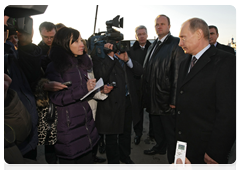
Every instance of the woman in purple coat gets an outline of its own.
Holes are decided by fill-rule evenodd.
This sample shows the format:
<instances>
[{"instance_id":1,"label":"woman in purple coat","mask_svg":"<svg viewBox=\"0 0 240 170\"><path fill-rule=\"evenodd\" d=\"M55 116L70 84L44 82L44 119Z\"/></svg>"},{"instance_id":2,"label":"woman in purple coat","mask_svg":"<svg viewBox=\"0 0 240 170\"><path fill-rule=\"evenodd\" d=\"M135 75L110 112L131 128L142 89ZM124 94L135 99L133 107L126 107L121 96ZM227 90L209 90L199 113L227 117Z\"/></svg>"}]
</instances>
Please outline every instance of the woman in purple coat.
<instances>
[{"instance_id":1,"label":"woman in purple coat","mask_svg":"<svg viewBox=\"0 0 240 170\"><path fill-rule=\"evenodd\" d=\"M50 52L50 57L52 61L48 66L46 72L46 77L50 80L64 83L65 82L71 81L71 84L66 89L59 91L50 93L49 96L50 100L57 106L58 117L57 132L57 142L55 146L56 153L59 158L59 163L69 164L70 163L76 164L81 163L86 164L93 163L92 150L97 143L99 136L93 120L91 109L87 101L81 101L80 99L95 87L96 81L94 78L89 80L86 78L87 72L92 67L92 63L88 56L84 52L84 47L80 33L76 30L71 28L61 28L56 34L54 38Z\"/></svg>"}]
</instances>

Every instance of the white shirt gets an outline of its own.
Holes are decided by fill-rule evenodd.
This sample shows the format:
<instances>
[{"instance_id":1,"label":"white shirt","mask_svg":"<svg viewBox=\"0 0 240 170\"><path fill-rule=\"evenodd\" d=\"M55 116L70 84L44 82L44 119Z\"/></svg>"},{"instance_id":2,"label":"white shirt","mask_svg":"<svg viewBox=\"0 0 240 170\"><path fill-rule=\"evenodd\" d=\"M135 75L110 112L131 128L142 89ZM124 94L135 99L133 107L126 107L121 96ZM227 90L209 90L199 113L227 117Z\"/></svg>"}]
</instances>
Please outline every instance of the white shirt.
<instances>
[{"instance_id":1,"label":"white shirt","mask_svg":"<svg viewBox=\"0 0 240 170\"><path fill-rule=\"evenodd\" d=\"M157 41L157 42L160 41L161 41L162 44L166 38L169 34L168 34L166 35L160 40L159 41L159 37ZM151 54L149 58L149 60L150 60L154 51L155 51L156 45L155 45L154 49L153 49Z\"/></svg>"},{"instance_id":2,"label":"white shirt","mask_svg":"<svg viewBox=\"0 0 240 170\"><path fill-rule=\"evenodd\" d=\"M139 44L140 47L144 49L145 49L145 47L146 43L144 46L142 46Z\"/></svg>"},{"instance_id":3,"label":"white shirt","mask_svg":"<svg viewBox=\"0 0 240 170\"><path fill-rule=\"evenodd\" d=\"M195 55L194 55L193 55L191 60L192 60L194 56L198 59L197 60L195 63L196 65L196 63L200 58L205 52L206 51L210 48L210 44L208 44L208 45ZM190 70L191 64L190 64L188 72L190 72Z\"/></svg>"}]
</instances>

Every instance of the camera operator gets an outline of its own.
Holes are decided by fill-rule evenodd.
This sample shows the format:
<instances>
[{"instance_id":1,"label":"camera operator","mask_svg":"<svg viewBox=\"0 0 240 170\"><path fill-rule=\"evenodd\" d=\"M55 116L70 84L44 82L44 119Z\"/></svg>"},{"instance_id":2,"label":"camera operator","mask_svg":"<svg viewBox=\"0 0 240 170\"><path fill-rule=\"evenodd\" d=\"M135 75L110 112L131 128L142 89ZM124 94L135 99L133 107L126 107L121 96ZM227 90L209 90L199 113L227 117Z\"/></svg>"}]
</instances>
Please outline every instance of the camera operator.
<instances>
[{"instance_id":1,"label":"camera operator","mask_svg":"<svg viewBox=\"0 0 240 170\"><path fill-rule=\"evenodd\" d=\"M11 45L4 43L4 66L5 64L4 72L8 74L11 77L12 81L11 85L8 87L17 92L19 98L23 104L26 108L29 114L30 114L32 126L31 127L31 131L27 138L22 142L17 144L17 145L23 156L23 157L35 160L37 155L36 148L38 140L37 129L37 122L38 118L36 108L35 99L33 95L32 91L25 75L20 67L19 61L19 57L16 52L15 54L13 47ZM4 31L4 35L8 36L8 30L9 30L8 26L7 21L9 18L8 16L4 16L4 25L5 29Z\"/></svg>"},{"instance_id":2,"label":"camera operator","mask_svg":"<svg viewBox=\"0 0 240 170\"><path fill-rule=\"evenodd\" d=\"M14 26L15 30L19 26L16 22L11 23L14 25L9 25L11 17L19 17L19 18L42 13L45 11L47 6L33 6L33 7L21 5L17 6L17 5L12 7L10 6L6 7L4 13L4 71L12 80L12 82L9 88L10 88L16 92L23 105L24 105L30 115L31 119L31 131L27 138L21 143L17 145L22 154L24 158L28 158L36 161L37 152L38 134L37 130L38 116L36 108L36 102L35 98L33 94L34 88L37 82L40 78L40 60L41 50L36 45L32 44L32 36L33 32L32 27L32 21L27 26L27 32L16 30L18 31L19 47L17 53L14 48L14 47L6 43L5 43L9 33L10 27ZM57 82L51 82L43 84L42 89L47 90L56 91L68 87Z\"/></svg>"},{"instance_id":3,"label":"camera operator","mask_svg":"<svg viewBox=\"0 0 240 170\"><path fill-rule=\"evenodd\" d=\"M108 98L103 101L99 101L97 110L95 123L99 133L106 135L106 154L109 164L119 164L119 161L129 164L135 163L130 159L131 147L131 128L132 122L138 122L140 118L138 114L139 112L139 104L137 98L136 90L134 86L133 77L135 75L139 76L143 73L143 69L141 65L134 61L129 58L127 52L121 53L114 53L113 48L113 44L108 43L103 46L108 49L105 58L98 57L96 56L92 56L93 62L93 70L95 74L96 79L103 78L105 84L109 83L116 82L116 85L110 93L109 92Z\"/></svg>"},{"instance_id":4,"label":"camera operator","mask_svg":"<svg viewBox=\"0 0 240 170\"><path fill-rule=\"evenodd\" d=\"M4 16L4 63L5 65L4 72L8 73L12 78L12 79L6 74L4 74L4 169L14 170L17 169L36 169L34 170L40 169L40 165L35 161L27 159L32 151L36 151L37 136L36 129L36 113L34 109L35 104L34 101L35 101L30 89L30 87L27 81L18 64L18 57L14 47L10 44L7 44L6 41L8 37L9 29L7 23L9 16Z\"/></svg>"}]
</instances>

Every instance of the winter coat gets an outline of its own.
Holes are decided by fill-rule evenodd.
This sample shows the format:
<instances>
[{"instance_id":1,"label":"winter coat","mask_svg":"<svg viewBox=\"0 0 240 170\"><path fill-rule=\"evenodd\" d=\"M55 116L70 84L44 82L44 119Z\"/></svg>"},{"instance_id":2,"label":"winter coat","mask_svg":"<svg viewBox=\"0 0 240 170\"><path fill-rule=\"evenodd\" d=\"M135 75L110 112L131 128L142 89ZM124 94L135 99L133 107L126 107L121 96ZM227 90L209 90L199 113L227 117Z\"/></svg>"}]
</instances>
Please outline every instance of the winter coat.
<instances>
[{"instance_id":1,"label":"winter coat","mask_svg":"<svg viewBox=\"0 0 240 170\"><path fill-rule=\"evenodd\" d=\"M188 72L192 56L188 55L186 59L180 65L177 91L176 120L176 140L187 142L187 149L186 156L192 164L204 164L204 156L206 152L211 158L220 164L226 164L230 150L236 139L236 57L229 53L218 49L213 45L203 53L189 73Z\"/></svg>"},{"instance_id":2,"label":"winter coat","mask_svg":"<svg viewBox=\"0 0 240 170\"><path fill-rule=\"evenodd\" d=\"M89 100L88 101L89 104L91 108L93 115L94 121L96 117L97 105L97 101L100 100L105 100L108 96L108 95L103 93L100 91L98 91L93 97L93 99ZM90 70L89 72L88 70L88 76L90 79L94 79L95 77L93 71L94 70Z\"/></svg>"},{"instance_id":3,"label":"winter coat","mask_svg":"<svg viewBox=\"0 0 240 170\"><path fill-rule=\"evenodd\" d=\"M156 47L156 48L149 62L149 58L156 43L157 43L157 39L148 49L144 63L143 85L142 88L143 92L143 96L142 100L148 112L153 115L165 115L174 114L175 110L168 105L175 105L178 73L179 66L181 62L185 57L184 51L178 46L179 38L174 37L169 34L164 41L160 46Z\"/></svg>"},{"instance_id":4,"label":"winter coat","mask_svg":"<svg viewBox=\"0 0 240 170\"><path fill-rule=\"evenodd\" d=\"M236 55L236 52L233 50L235 49L229 46L227 46L223 44L221 44L217 42L216 48L217 48L224 51L228 52L234 55Z\"/></svg>"},{"instance_id":5,"label":"winter coat","mask_svg":"<svg viewBox=\"0 0 240 170\"><path fill-rule=\"evenodd\" d=\"M69 81L73 82L68 88L60 91L54 92L49 93L49 97L52 102L57 106L58 117L57 132L57 142L55 145L55 149L58 157L69 159L74 159L92 150L92 149L96 144L99 138L99 136L96 128L94 122L91 109L87 101L80 101L81 98L88 93L87 84L87 80L84 78L87 74L87 70L85 70L79 66L77 58L70 56L63 48L59 47L52 47L50 52L50 56L57 56L66 55L70 62L72 66L64 72L60 73L56 68L56 62L52 61L48 66L46 72L46 77L51 81L55 81L63 83ZM82 58L82 65L91 63L89 58L86 54L81 56Z\"/></svg>"},{"instance_id":6,"label":"winter coat","mask_svg":"<svg viewBox=\"0 0 240 170\"><path fill-rule=\"evenodd\" d=\"M151 44L147 39L147 42L146 42L144 50L142 50L139 44L139 41L135 41L135 42L128 53L132 60L137 61L142 67L146 56L146 55L148 48ZM134 75L134 80L135 86L137 89L139 95L140 95L141 89L141 77L143 76L138 76Z\"/></svg>"},{"instance_id":7,"label":"winter coat","mask_svg":"<svg viewBox=\"0 0 240 170\"><path fill-rule=\"evenodd\" d=\"M50 48L50 46L46 45L42 40L38 45L38 47L40 47L42 51L41 62L41 66L44 72L45 72L46 69L48 64L52 61L51 60L48 55Z\"/></svg>"},{"instance_id":8,"label":"winter coat","mask_svg":"<svg viewBox=\"0 0 240 170\"><path fill-rule=\"evenodd\" d=\"M4 101L4 159L8 164L12 164L33 163L37 163L33 161L27 161L27 160L23 158L22 154L16 144L18 145L23 142L27 138L31 131L32 124L30 115L25 107L19 98L17 93L13 90L8 88L8 92L7 97Z\"/></svg>"},{"instance_id":9,"label":"winter coat","mask_svg":"<svg viewBox=\"0 0 240 170\"><path fill-rule=\"evenodd\" d=\"M32 90L33 92L38 82L41 78L42 77L41 64L41 60L42 52L41 48L37 46L34 44L30 43L30 44L23 46L19 45L18 49L19 59L19 64L27 79L29 83Z\"/></svg>"},{"instance_id":10,"label":"winter coat","mask_svg":"<svg viewBox=\"0 0 240 170\"><path fill-rule=\"evenodd\" d=\"M27 138L31 131L32 124L30 115L26 108L23 104L19 98L17 93L13 90L12 89L8 89L7 97L5 101L4 102L4 124L6 124L12 128L15 134L15 142L18 146L20 144ZM13 142L8 142L11 143Z\"/></svg>"},{"instance_id":11,"label":"winter coat","mask_svg":"<svg viewBox=\"0 0 240 170\"><path fill-rule=\"evenodd\" d=\"M149 47L151 44L147 39L144 50L142 50L139 44L139 41L135 41L132 47L131 47L129 52L128 53L132 60L136 61L142 65L143 67L144 60L146 56L147 51Z\"/></svg>"},{"instance_id":12,"label":"winter coat","mask_svg":"<svg viewBox=\"0 0 240 170\"><path fill-rule=\"evenodd\" d=\"M139 76L142 74L143 70L142 66L138 63L132 60L133 64L133 68L129 68L125 63L124 66L124 70L117 59L112 60L107 54L104 59L100 58L101 57L92 56L93 62L93 69L96 79L103 78L104 84L116 82L116 87L114 87L112 91L108 94L108 98L102 101L98 101L98 106L96 116L96 126L100 134L119 134L123 133L124 122L126 93L125 88L127 82L131 102L132 106L132 116L134 125L140 120L139 109L140 104L137 97L136 90L133 80L133 75L137 75Z\"/></svg>"},{"instance_id":13,"label":"winter coat","mask_svg":"<svg viewBox=\"0 0 240 170\"><path fill-rule=\"evenodd\" d=\"M4 55L5 53L4 61L5 73L7 73L12 80L12 82L9 88L10 88L17 92L18 96L30 115L32 124L31 131L29 135L26 139L25 141L18 145L19 149L23 155L32 150L36 148L38 141L37 122L38 124L38 115L36 107L36 103L35 98L26 77L19 64L18 56L16 56L12 49L6 44L4 44Z\"/></svg>"}]
</instances>

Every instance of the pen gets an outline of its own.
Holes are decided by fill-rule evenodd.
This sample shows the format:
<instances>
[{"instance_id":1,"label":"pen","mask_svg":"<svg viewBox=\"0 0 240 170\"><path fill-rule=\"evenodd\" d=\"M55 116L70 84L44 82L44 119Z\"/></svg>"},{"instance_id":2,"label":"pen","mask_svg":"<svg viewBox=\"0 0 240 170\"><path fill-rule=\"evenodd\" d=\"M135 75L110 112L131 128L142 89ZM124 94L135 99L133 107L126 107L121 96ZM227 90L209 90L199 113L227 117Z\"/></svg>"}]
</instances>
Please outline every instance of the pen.
<instances>
[{"instance_id":1,"label":"pen","mask_svg":"<svg viewBox=\"0 0 240 170\"><path fill-rule=\"evenodd\" d=\"M88 76L84 74L85 80L88 81L89 79L89 77Z\"/></svg>"}]
</instances>

